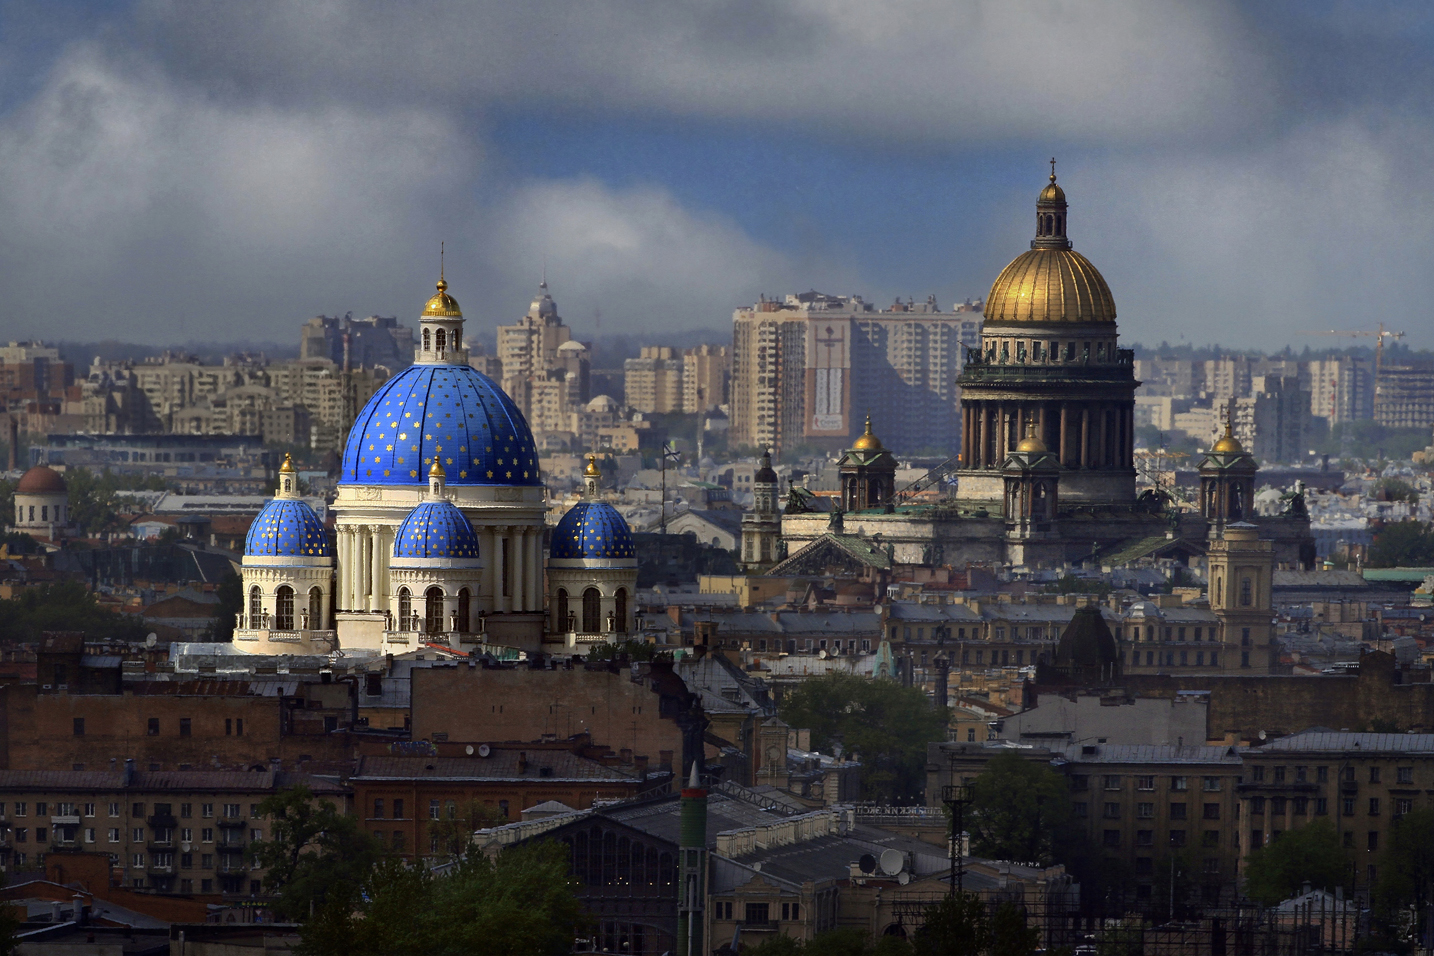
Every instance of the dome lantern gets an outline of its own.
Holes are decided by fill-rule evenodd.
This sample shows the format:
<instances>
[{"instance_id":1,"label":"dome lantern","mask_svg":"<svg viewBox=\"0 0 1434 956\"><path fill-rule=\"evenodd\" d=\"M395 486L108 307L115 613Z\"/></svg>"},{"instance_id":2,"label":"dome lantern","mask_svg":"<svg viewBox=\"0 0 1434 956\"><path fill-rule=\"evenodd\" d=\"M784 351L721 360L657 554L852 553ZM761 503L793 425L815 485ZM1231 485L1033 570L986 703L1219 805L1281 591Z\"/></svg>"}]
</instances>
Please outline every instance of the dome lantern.
<instances>
[{"instance_id":1,"label":"dome lantern","mask_svg":"<svg viewBox=\"0 0 1434 956\"><path fill-rule=\"evenodd\" d=\"M447 291L448 287L444 273L441 248L440 278L436 285L437 291L427 302L420 316L420 340L415 356L415 364L445 364L468 365L468 351L462 344L463 326L463 316L458 303Z\"/></svg>"},{"instance_id":2,"label":"dome lantern","mask_svg":"<svg viewBox=\"0 0 1434 956\"><path fill-rule=\"evenodd\" d=\"M587 464L583 470L584 488L585 498L596 499L599 493L600 480L602 473L600 468L597 464L595 454L589 454Z\"/></svg>"},{"instance_id":3,"label":"dome lantern","mask_svg":"<svg viewBox=\"0 0 1434 956\"><path fill-rule=\"evenodd\" d=\"M1070 250L1072 245L1066 235L1067 215L1067 203L1063 189L1056 182L1055 161L1052 157L1049 183L1038 196L1037 209L1037 228L1036 235L1031 244L1032 249L1042 248Z\"/></svg>"}]
</instances>

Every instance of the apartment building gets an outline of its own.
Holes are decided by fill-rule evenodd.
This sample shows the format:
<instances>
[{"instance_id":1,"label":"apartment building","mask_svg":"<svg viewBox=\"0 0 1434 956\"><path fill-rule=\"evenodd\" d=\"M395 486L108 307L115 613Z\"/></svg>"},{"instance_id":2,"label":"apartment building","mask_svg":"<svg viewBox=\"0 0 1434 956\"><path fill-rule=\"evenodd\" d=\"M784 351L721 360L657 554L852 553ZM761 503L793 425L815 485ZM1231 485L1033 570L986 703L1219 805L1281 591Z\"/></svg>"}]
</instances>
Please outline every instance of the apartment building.
<instances>
[{"instance_id":1,"label":"apartment building","mask_svg":"<svg viewBox=\"0 0 1434 956\"><path fill-rule=\"evenodd\" d=\"M1374 384L1371 363L1366 359L1346 356L1306 362L1307 388L1310 394L1310 414L1314 416L1326 418L1331 425L1358 420L1373 419Z\"/></svg>"},{"instance_id":2,"label":"apartment building","mask_svg":"<svg viewBox=\"0 0 1434 956\"><path fill-rule=\"evenodd\" d=\"M301 783L317 796L347 810L346 788L330 780L303 774L274 771L142 771L130 761L107 770L0 770L0 864L9 871L43 868L47 853L75 849L109 853L112 872L126 887L163 893L251 895L260 892L263 873L246 859L247 848L270 833L258 808L265 798Z\"/></svg>"},{"instance_id":3,"label":"apartment building","mask_svg":"<svg viewBox=\"0 0 1434 956\"><path fill-rule=\"evenodd\" d=\"M736 446L766 447L778 452L808 444L832 450L850 447L869 412L873 429L893 451L955 454L960 438L960 397L955 382L964 364L965 349L979 346L981 312L973 311L942 312L932 296L925 303L899 302L881 312L858 296L836 296L813 292L786 296L785 300L766 299L734 312L730 442Z\"/></svg>"},{"instance_id":4,"label":"apartment building","mask_svg":"<svg viewBox=\"0 0 1434 956\"><path fill-rule=\"evenodd\" d=\"M1386 366L1378 372L1374 405L1374 417L1378 423L1387 427L1404 428L1427 428L1434 423L1434 365Z\"/></svg>"},{"instance_id":5,"label":"apartment building","mask_svg":"<svg viewBox=\"0 0 1434 956\"><path fill-rule=\"evenodd\" d=\"M414 352L413 328L398 324L396 317L371 316L355 320L351 314L343 317L318 316L308 321L301 330L300 360L320 359L342 368L383 366L392 374L411 364Z\"/></svg>"},{"instance_id":6,"label":"apartment building","mask_svg":"<svg viewBox=\"0 0 1434 956\"><path fill-rule=\"evenodd\" d=\"M731 368L731 350L728 346L705 345L683 350L683 391L682 410L689 414L699 414L728 403Z\"/></svg>"},{"instance_id":7,"label":"apartment building","mask_svg":"<svg viewBox=\"0 0 1434 956\"><path fill-rule=\"evenodd\" d=\"M685 407L684 392L684 357L671 347L643 346L639 357L624 360L624 390L627 404L636 411L647 413L667 413L683 411Z\"/></svg>"},{"instance_id":8,"label":"apartment building","mask_svg":"<svg viewBox=\"0 0 1434 956\"><path fill-rule=\"evenodd\" d=\"M500 386L515 402L536 431L570 430L564 417L589 400L591 365L587 347L572 340L571 329L563 323L545 280L526 314L514 324L497 326L497 358L501 368Z\"/></svg>"}]
</instances>

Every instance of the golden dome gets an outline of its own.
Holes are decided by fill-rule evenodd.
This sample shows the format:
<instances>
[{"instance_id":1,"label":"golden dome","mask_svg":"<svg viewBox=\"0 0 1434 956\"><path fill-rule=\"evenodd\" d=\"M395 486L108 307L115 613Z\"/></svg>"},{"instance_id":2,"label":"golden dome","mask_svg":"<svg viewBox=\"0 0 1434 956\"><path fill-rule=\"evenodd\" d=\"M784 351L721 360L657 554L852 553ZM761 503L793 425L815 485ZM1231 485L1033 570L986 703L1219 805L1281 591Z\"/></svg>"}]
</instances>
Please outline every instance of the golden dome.
<instances>
[{"instance_id":1,"label":"golden dome","mask_svg":"<svg viewBox=\"0 0 1434 956\"><path fill-rule=\"evenodd\" d=\"M1212 452L1222 454L1240 454L1245 452L1241 443L1233 436L1231 424L1227 421L1224 435L1212 446Z\"/></svg>"},{"instance_id":2,"label":"golden dome","mask_svg":"<svg viewBox=\"0 0 1434 956\"><path fill-rule=\"evenodd\" d=\"M1083 255L1070 249L1050 248L1035 248L1020 255L1003 270L992 285L983 310L984 322L1114 324L1116 312L1110 289L1101 274Z\"/></svg>"},{"instance_id":3,"label":"golden dome","mask_svg":"<svg viewBox=\"0 0 1434 956\"><path fill-rule=\"evenodd\" d=\"M423 317L452 317L461 318L462 314L459 306L455 299L446 293L447 282L441 277L437 284L437 293L428 300L422 313Z\"/></svg>"},{"instance_id":4,"label":"golden dome","mask_svg":"<svg viewBox=\"0 0 1434 956\"><path fill-rule=\"evenodd\" d=\"M588 457L588 462L584 469L583 474L584 477L591 477L600 478L602 473L596 462L596 456L591 454Z\"/></svg>"},{"instance_id":5,"label":"golden dome","mask_svg":"<svg viewBox=\"0 0 1434 956\"><path fill-rule=\"evenodd\" d=\"M868 413L865 423L865 432L853 443L852 450L861 451L883 451L882 442L872 433L870 417Z\"/></svg>"},{"instance_id":6,"label":"golden dome","mask_svg":"<svg viewBox=\"0 0 1434 956\"><path fill-rule=\"evenodd\" d=\"M1028 424L1026 436L1020 441L1015 450L1021 453L1044 453L1049 450L1042 439L1035 434L1034 424Z\"/></svg>"},{"instance_id":7,"label":"golden dome","mask_svg":"<svg viewBox=\"0 0 1434 956\"><path fill-rule=\"evenodd\" d=\"M1049 183L1041 192L1038 198L1038 202L1051 202L1066 203L1066 198L1063 189L1057 184L1054 174L1052 174Z\"/></svg>"},{"instance_id":8,"label":"golden dome","mask_svg":"<svg viewBox=\"0 0 1434 956\"><path fill-rule=\"evenodd\" d=\"M446 476L445 470L443 468L436 454L429 470L429 476L432 478L442 478Z\"/></svg>"},{"instance_id":9,"label":"golden dome","mask_svg":"<svg viewBox=\"0 0 1434 956\"><path fill-rule=\"evenodd\" d=\"M287 473L291 474L296 471L290 454L286 453L284 460L279 470L280 473Z\"/></svg>"}]
</instances>

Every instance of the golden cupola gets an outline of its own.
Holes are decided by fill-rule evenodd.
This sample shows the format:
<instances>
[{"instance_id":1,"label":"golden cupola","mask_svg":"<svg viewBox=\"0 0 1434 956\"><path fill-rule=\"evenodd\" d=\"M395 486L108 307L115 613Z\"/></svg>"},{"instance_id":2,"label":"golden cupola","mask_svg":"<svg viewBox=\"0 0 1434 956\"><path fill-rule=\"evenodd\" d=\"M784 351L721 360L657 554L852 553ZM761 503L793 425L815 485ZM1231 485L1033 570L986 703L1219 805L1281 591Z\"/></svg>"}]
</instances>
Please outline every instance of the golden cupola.
<instances>
[{"instance_id":1,"label":"golden cupola","mask_svg":"<svg viewBox=\"0 0 1434 956\"><path fill-rule=\"evenodd\" d=\"M985 302L984 323L1020 323L1113 324L1117 316L1109 285L1090 261L1073 249L1067 234L1067 205L1065 193L1057 183L1053 159L1050 180L1038 196L1036 235L1029 250L1016 258L997 277Z\"/></svg>"},{"instance_id":2,"label":"golden cupola","mask_svg":"<svg viewBox=\"0 0 1434 956\"><path fill-rule=\"evenodd\" d=\"M877 436L872 432L870 415L866 416L864 433L853 443L852 449L857 451L876 452L883 450L883 445Z\"/></svg>"},{"instance_id":3,"label":"golden cupola","mask_svg":"<svg viewBox=\"0 0 1434 956\"><path fill-rule=\"evenodd\" d=\"M448 286L445 279L441 277L436 285L437 291L427 302L422 313L423 317L462 317L461 309L455 299L446 292Z\"/></svg>"}]
</instances>

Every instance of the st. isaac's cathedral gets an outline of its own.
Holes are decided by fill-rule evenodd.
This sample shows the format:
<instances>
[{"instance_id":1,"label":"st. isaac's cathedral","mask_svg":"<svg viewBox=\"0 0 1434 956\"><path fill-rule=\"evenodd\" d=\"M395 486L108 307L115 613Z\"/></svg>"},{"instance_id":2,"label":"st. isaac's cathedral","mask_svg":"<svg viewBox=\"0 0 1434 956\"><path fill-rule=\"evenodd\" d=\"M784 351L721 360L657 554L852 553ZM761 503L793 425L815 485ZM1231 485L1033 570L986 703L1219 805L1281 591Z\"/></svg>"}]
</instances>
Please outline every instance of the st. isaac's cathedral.
<instances>
[{"instance_id":1,"label":"st. isaac's cathedral","mask_svg":"<svg viewBox=\"0 0 1434 956\"><path fill-rule=\"evenodd\" d=\"M583 653L592 642L618 640L631 630L638 569L630 528L614 507L596 499L600 474L592 457L584 473L586 495L554 528L549 555L544 553L544 492L533 435L516 405L492 380L469 365L460 307L441 278L422 313L414 363L384 384L359 413L347 439L336 501L336 548L315 511L300 498L295 470L287 460L279 472L277 493L252 523L241 564L245 603L234 634L235 649L261 654L325 654L336 650L402 653L428 643L513 657L522 652Z\"/></svg>"}]
</instances>

